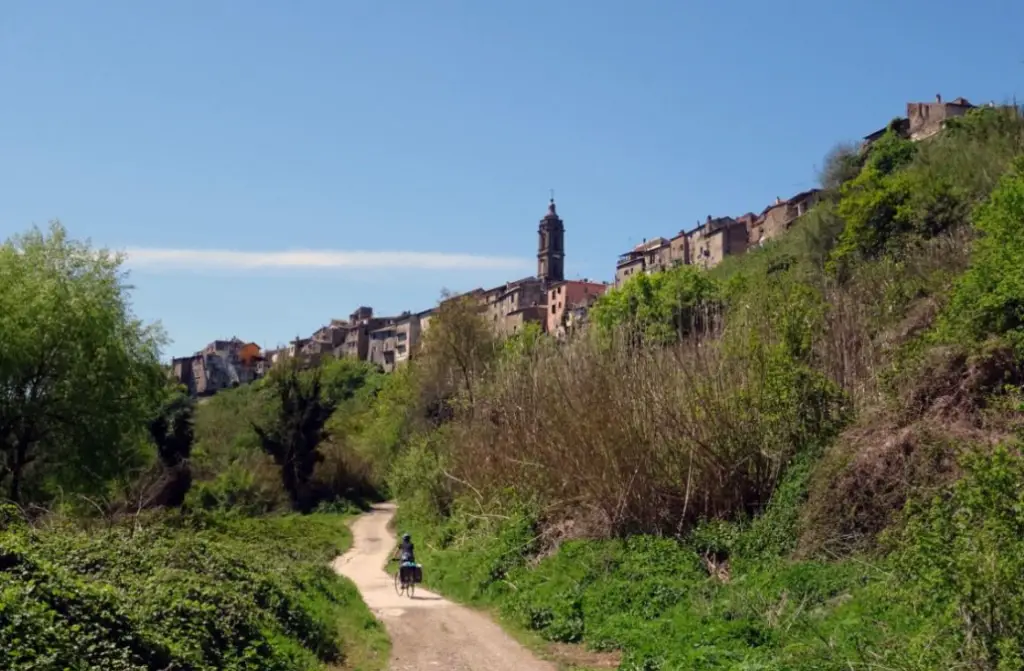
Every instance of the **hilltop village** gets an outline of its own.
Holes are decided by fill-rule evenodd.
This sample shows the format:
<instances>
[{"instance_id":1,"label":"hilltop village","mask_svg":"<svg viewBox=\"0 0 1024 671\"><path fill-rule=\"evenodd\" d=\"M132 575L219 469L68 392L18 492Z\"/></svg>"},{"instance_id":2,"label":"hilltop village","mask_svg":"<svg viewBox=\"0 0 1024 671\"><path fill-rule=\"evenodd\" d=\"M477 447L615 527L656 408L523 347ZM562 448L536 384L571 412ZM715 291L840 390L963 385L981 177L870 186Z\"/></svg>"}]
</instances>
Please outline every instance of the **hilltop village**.
<instances>
[{"instance_id":1,"label":"hilltop village","mask_svg":"<svg viewBox=\"0 0 1024 671\"><path fill-rule=\"evenodd\" d=\"M710 215L689 232L684 230L670 238L658 237L648 239L617 257L613 284L598 281L564 279L565 228L553 198L538 226L537 274L487 289L479 288L461 295L475 299L499 336L518 334L527 324L537 324L543 332L560 339L585 325L587 313L596 300L611 287L618 287L637 274L654 273L685 264L711 269L728 256L741 254L786 234L820 199L820 189L809 189L785 199L777 198L757 214L751 211L736 217ZM172 359L172 373L195 396L205 396L261 378L272 366L286 358L298 357L312 365L327 356L357 358L374 364L389 373L413 358L423 335L428 329L436 308L390 316L377 316L371 307L360 306L345 319L333 319L308 337L295 339L287 347L264 351L256 344L238 339L216 340L191 356ZM964 115L975 107L962 97L946 103L937 95L935 102L912 102L906 104L906 115L863 137L862 150L866 149L889 129L917 142L939 133L948 119Z\"/></svg>"}]
</instances>

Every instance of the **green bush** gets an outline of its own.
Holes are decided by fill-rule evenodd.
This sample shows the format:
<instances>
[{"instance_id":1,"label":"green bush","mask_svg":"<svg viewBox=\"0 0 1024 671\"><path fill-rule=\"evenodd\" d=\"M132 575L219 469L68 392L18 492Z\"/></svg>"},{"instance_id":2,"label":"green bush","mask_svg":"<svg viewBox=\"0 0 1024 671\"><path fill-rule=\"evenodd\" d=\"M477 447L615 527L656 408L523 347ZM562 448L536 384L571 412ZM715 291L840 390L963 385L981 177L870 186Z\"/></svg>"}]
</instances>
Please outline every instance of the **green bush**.
<instances>
[{"instance_id":1,"label":"green bush","mask_svg":"<svg viewBox=\"0 0 1024 671\"><path fill-rule=\"evenodd\" d=\"M63 525L40 529L10 527L0 537L0 654L12 671L57 667L110 671L154 669L231 670L314 670L346 659L375 658L383 665L386 638L350 583L332 573L326 563L348 543L347 529L339 515L255 519L198 515L87 532Z\"/></svg>"},{"instance_id":2,"label":"green bush","mask_svg":"<svg viewBox=\"0 0 1024 671\"><path fill-rule=\"evenodd\" d=\"M915 603L936 620L955 643L960 657L967 663L980 663L999 671L1024 668L1024 590L1019 582L1024 570L1024 460L1018 451L1019 446L1003 446L991 452L967 451L963 459L964 477L945 495L907 507L906 526L900 532L899 566L906 579L915 585Z\"/></svg>"},{"instance_id":3,"label":"green bush","mask_svg":"<svg viewBox=\"0 0 1024 671\"><path fill-rule=\"evenodd\" d=\"M978 208L974 218L980 237L975 241L969 269L958 281L952 295L949 306L938 327L939 335L947 340L962 340L978 343L991 336L1005 336L1024 350L1024 240L1024 159L1019 159L1001 181L989 199Z\"/></svg>"},{"instance_id":4,"label":"green bush","mask_svg":"<svg viewBox=\"0 0 1024 671\"><path fill-rule=\"evenodd\" d=\"M591 320L605 331L624 326L636 328L652 343L670 343L694 331L699 332L713 310L719 287L707 273L695 266L683 266L652 275L640 274L630 279L621 288L610 290L599 299L591 311Z\"/></svg>"},{"instance_id":5,"label":"green bush","mask_svg":"<svg viewBox=\"0 0 1024 671\"><path fill-rule=\"evenodd\" d=\"M442 522L421 523L411 509L400 511L400 527L414 532L428 585L460 600L494 608L513 626L534 631L549 641L583 644L597 650L623 650L621 669L701 669L846 670L876 663L878 667L922 671L944 667L955 658L955 646L934 644L934 624L914 611L904 584L894 580L892 568L878 561L787 562L761 543L765 526L721 523L697 529L686 541L650 536L635 536L618 540L570 540L551 551L539 534L537 512L511 498L502 505L483 506L467 495ZM704 556L727 555L725 580L709 576ZM791 538L786 511L770 511L761 519L774 519ZM773 505L790 511L799 508L799 497L786 496ZM795 476L793 487L801 489L800 478Z\"/></svg>"}]
</instances>

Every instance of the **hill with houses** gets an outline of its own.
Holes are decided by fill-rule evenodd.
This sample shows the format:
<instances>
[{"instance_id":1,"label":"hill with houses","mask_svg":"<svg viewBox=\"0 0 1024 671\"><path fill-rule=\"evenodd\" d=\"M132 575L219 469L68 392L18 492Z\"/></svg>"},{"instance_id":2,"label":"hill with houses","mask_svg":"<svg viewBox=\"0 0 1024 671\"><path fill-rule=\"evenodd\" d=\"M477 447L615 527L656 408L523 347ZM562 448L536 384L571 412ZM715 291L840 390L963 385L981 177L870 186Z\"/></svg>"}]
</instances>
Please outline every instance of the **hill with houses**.
<instances>
[{"instance_id":1,"label":"hill with houses","mask_svg":"<svg viewBox=\"0 0 1024 671\"><path fill-rule=\"evenodd\" d=\"M785 235L819 200L823 191L815 188L784 198L778 197L757 213L750 211L738 216L708 216L691 230L681 230L671 237L655 236L620 254L615 264L613 282L565 279L565 226L553 198L538 225L537 274L465 293L477 301L498 336L508 337L535 323L545 334L561 339L586 325L588 311L605 292L618 288L638 274L652 274L687 264L709 270L728 257L746 253ZM197 353L172 359L172 373L195 396L205 396L259 379L275 364L287 358L298 357L311 365L326 357L345 357L368 361L388 373L413 359L437 307L387 316L376 315L371 306L360 306L345 319L334 319L306 337L298 337L286 346L264 351L257 344L235 338L213 341ZM976 107L961 96L948 103L939 94L933 102L907 102L905 114L863 137L860 148L863 152L890 130L916 142L940 133L948 119L962 116Z\"/></svg>"}]
</instances>

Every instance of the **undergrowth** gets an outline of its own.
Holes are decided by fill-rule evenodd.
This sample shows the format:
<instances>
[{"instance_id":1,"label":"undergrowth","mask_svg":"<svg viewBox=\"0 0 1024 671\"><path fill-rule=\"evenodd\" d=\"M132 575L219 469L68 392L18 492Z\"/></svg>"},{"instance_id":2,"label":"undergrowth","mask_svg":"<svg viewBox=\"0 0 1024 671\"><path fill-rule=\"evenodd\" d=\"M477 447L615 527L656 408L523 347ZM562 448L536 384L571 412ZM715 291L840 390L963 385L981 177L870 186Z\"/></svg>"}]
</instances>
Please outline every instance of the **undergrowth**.
<instances>
[{"instance_id":1,"label":"undergrowth","mask_svg":"<svg viewBox=\"0 0 1024 671\"><path fill-rule=\"evenodd\" d=\"M1014 445L990 453L970 452L963 459L965 477L946 495L910 506L887 540L897 551L886 555L795 561L785 557L796 541L796 520L806 485L806 469L794 468L765 514L751 523L707 523L682 539L640 535L619 539L568 539L556 548L544 547L542 517L528 505L502 506L501 512L482 510L472 498L463 499L443 522L419 509L401 511L399 524L416 535L427 584L461 601L497 610L511 625L534 631L551 642L584 644L594 650L623 650L620 669L627 671L710 669L806 670L891 669L922 671L937 669L1021 669L1024 593L1018 583L1024 526L1021 515L1024 461Z\"/></svg>"},{"instance_id":2,"label":"undergrowth","mask_svg":"<svg viewBox=\"0 0 1024 671\"><path fill-rule=\"evenodd\" d=\"M73 669L104 671L183 670L311 671L328 668L379 669L385 665L388 642L384 631L366 608L353 585L332 572L327 563L351 542L343 515L331 514L253 518L210 514L168 515L85 529L72 522L54 521L33 529L8 510L0 537L0 658L10 671Z\"/></svg>"},{"instance_id":3,"label":"undergrowth","mask_svg":"<svg viewBox=\"0 0 1024 671\"><path fill-rule=\"evenodd\" d=\"M414 534L428 584L456 599L497 610L511 623L553 641L622 652L621 670L1024 670L1024 590L1020 587L1024 460L1020 453L1024 378L1024 236L1024 118L1014 107L975 110L930 141L914 143L892 131L867 151L847 154L818 204L781 239L725 262L706 275L684 267L633 280L599 300L590 333L556 347L545 341L502 351L461 349L463 365L440 366L451 412L442 426L414 431L395 454L388 484L401 503L399 525Z\"/></svg>"}]
</instances>

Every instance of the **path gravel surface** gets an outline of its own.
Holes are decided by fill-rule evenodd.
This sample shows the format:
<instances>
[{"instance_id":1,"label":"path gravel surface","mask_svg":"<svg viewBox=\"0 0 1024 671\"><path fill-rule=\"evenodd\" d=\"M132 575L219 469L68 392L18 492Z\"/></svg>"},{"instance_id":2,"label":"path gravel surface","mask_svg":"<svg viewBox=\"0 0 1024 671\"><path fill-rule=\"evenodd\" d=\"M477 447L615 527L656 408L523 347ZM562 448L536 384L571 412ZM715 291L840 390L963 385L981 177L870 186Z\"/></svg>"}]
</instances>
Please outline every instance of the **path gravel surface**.
<instances>
[{"instance_id":1,"label":"path gravel surface","mask_svg":"<svg viewBox=\"0 0 1024 671\"><path fill-rule=\"evenodd\" d=\"M413 599L397 595L392 577L385 573L384 568L396 542L388 528L395 511L394 504L380 504L352 524L353 547L333 562L334 570L355 582L368 606L385 625L392 641L391 671L557 671L553 664L539 660L484 615L453 603L433 593L417 588Z\"/></svg>"}]
</instances>

